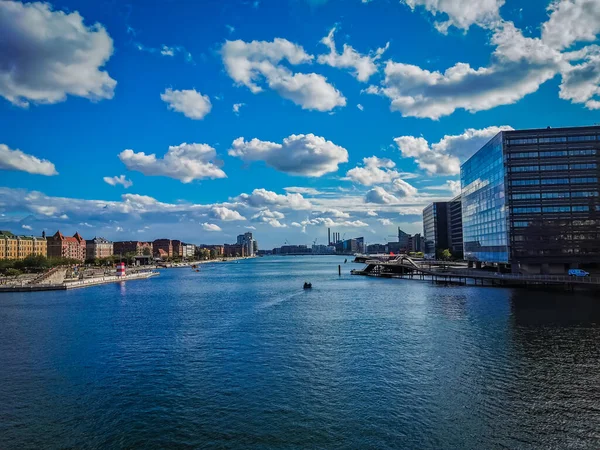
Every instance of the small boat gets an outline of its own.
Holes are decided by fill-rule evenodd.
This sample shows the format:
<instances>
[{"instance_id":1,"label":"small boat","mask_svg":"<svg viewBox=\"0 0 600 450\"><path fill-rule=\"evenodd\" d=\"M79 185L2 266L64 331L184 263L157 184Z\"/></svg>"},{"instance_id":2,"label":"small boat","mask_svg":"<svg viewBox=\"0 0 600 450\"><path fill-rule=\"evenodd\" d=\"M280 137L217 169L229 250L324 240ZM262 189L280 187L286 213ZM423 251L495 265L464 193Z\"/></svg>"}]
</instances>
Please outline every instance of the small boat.
<instances>
[{"instance_id":1,"label":"small boat","mask_svg":"<svg viewBox=\"0 0 600 450\"><path fill-rule=\"evenodd\" d=\"M309 283L305 282L303 288L303 289L307 290L305 289L312 289L312 283Z\"/></svg>"}]
</instances>

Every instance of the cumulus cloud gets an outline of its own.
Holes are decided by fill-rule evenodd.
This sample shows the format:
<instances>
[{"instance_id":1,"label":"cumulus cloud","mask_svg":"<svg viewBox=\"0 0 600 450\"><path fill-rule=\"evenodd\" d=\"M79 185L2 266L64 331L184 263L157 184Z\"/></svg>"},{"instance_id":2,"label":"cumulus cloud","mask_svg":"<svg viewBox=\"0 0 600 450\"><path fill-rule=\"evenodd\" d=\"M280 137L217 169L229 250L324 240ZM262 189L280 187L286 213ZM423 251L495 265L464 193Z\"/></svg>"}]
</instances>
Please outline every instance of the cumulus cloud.
<instances>
[{"instance_id":1,"label":"cumulus cloud","mask_svg":"<svg viewBox=\"0 0 600 450\"><path fill-rule=\"evenodd\" d=\"M542 27L542 40L548 45L557 49L565 49L570 47L576 42L592 42L596 40L596 36L600 33L600 3L596 0L560 0L556 1L552 1L548 7L550 13L550 18Z\"/></svg>"},{"instance_id":2,"label":"cumulus cloud","mask_svg":"<svg viewBox=\"0 0 600 450\"><path fill-rule=\"evenodd\" d=\"M398 197L402 198L407 197L411 197L417 194L417 189L405 181L401 179L395 179L392 183L392 190Z\"/></svg>"},{"instance_id":3,"label":"cumulus cloud","mask_svg":"<svg viewBox=\"0 0 600 450\"><path fill-rule=\"evenodd\" d=\"M264 208L272 206L287 208L295 210L306 210L312 207L311 203L298 193L289 193L282 195L276 193L265 189L256 189L250 194L244 193L233 199L233 200L255 208Z\"/></svg>"},{"instance_id":4,"label":"cumulus cloud","mask_svg":"<svg viewBox=\"0 0 600 450\"><path fill-rule=\"evenodd\" d=\"M31 231L33 229L32 226L24 224L22 226L23 229Z\"/></svg>"},{"instance_id":5,"label":"cumulus cloud","mask_svg":"<svg viewBox=\"0 0 600 450\"><path fill-rule=\"evenodd\" d=\"M165 92L161 94L161 99L168 104L169 109L182 113L188 118L196 120L201 120L212 110L212 105L209 97L198 92L194 89L190 90L173 90L169 88L165 90Z\"/></svg>"},{"instance_id":6,"label":"cumulus cloud","mask_svg":"<svg viewBox=\"0 0 600 450\"><path fill-rule=\"evenodd\" d=\"M245 105L244 103L235 103L232 108L232 110L235 114L239 114L239 112L242 106L246 106Z\"/></svg>"},{"instance_id":7,"label":"cumulus cloud","mask_svg":"<svg viewBox=\"0 0 600 450\"><path fill-rule=\"evenodd\" d=\"M105 28L98 23L87 27L82 16L77 12L67 13L60 11L53 11L50 4L41 2L23 3L16 1L1 1L0 6L0 95L15 105L27 108L29 102L50 104L64 101L70 95L96 100L113 98L116 83L103 68L113 52L113 42Z\"/></svg>"},{"instance_id":8,"label":"cumulus cloud","mask_svg":"<svg viewBox=\"0 0 600 450\"><path fill-rule=\"evenodd\" d=\"M468 129L460 135L447 135L438 142L430 146L427 140L422 137L406 136L398 137L394 140L404 158L413 158L420 168L431 174L446 175L456 175L460 173L460 164L469 158L493 137L501 131L513 129L509 126L492 126L482 129Z\"/></svg>"},{"instance_id":9,"label":"cumulus cloud","mask_svg":"<svg viewBox=\"0 0 600 450\"><path fill-rule=\"evenodd\" d=\"M130 149L125 150L118 155L121 160L129 170L135 170L149 176L163 176L177 179L185 183L189 183L195 180L225 178L226 175L216 162L216 153L215 149L206 144L184 143L177 146L170 146L168 151L162 159L157 158L155 154L147 155L143 152L136 153Z\"/></svg>"},{"instance_id":10,"label":"cumulus cloud","mask_svg":"<svg viewBox=\"0 0 600 450\"><path fill-rule=\"evenodd\" d=\"M215 224L207 223L206 222L201 224L203 230L210 232L218 232L222 231L221 227Z\"/></svg>"},{"instance_id":11,"label":"cumulus cloud","mask_svg":"<svg viewBox=\"0 0 600 450\"><path fill-rule=\"evenodd\" d=\"M357 108L361 111L364 111L364 108L362 104L357 104Z\"/></svg>"},{"instance_id":12,"label":"cumulus cloud","mask_svg":"<svg viewBox=\"0 0 600 450\"><path fill-rule=\"evenodd\" d=\"M275 228L285 228L288 226L281 223L280 220L285 218L285 215L283 213L276 211L272 211L268 209L265 209L260 211L252 217L253 220L262 222L267 224Z\"/></svg>"},{"instance_id":13,"label":"cumulus cloud","mask_svg":"<svg viewBox=\"0 0 600 450\"><path fill-rule=\"evenodd\" d=\"M25 153L18 149L14 150L10 149L6 144L0 144L0 170L23 171L32 174L46 175L47 176L58 175L54 164L47 160L40 159L34 156Z\"/></svg>"},{"instance_id":14,"label":"cumulus cloud","mask_svg":"<svg viewBox=\"0 0 600 450\"><path fill-rule=\"evenodd\" d=\"M223 221L243 221L247 219L236 211L223 206L213 206L211 210L212 217L216 218Z\"/></svg>"},{"instance_id":15,"label":"cumulus cloud","mask_svg":"<svg viewBox=\"0 0 600 450\"><path fill-rule=\"evenodd\" d=\"M385 47L379 48L371 54L367 55L362 55L356 51L353 47L347 44L343 44L343 51L341 54L337 53L336 45L334 39L335 27L331 29L328 35L321 40L321 43L328 47L331 53L327 54L323 54L318 57L318 63L328 65L332 67L354 69L353 75L360 81L364 82L368 81L370 77L378 71L377 62L385 51L389 46L388 42Z\"/></svg>"},{"instance_id":16,"label":"cumulus cloud","mask_svg":"<svg viewBox=\"0 0 600 450\"><path fill-rule=\"evenodd\" d=\"M259 140L255 138L250 141L245 141L243 137L238 138L232 143L232 147L228 152L230 156L238 157L245 161L264 161L267 165L280 171L294 175L300 175L312 177L318 177L338 170L338 164L348 162L348 154L347 150L321 137L310 134L302 135L292 135L284 139L282 144Z\"/></svg>"},{"instance_id":17,"label":"cumulus cloud","mask_svg":"<svg viewBox=\"0 0 600 450\"><path fill-rule=\"evenodd\" d=\"M130 188L133 184L134 183L130 180L126 179L125 175L119 175L121 176L108 177L104 177L103 180L108 184L112 186L121 185L125 188Z\"/></svg>"},{"instance_id":18,"label":"cumulus cloud","mask_svg":"<svg viewBox=\"0 0 600 450\"><path fill-rule=\"evenodd\" d=\"M367 192L365 196L365 203L386 204L394 204L399 202L398 198L393 195L389 193L383 188L379 186L377 186Z\"/></svg>"},{"instance_id":19,"label":"cumulus cloud","mask_svg":"<svg viewBox=\"0 0 600 450\"><path fill-rule=\"evenodd\" d=\"M441 32L446 33L450 26L466 30L475 24L484 27L489 27L496 21L500 19L499 9L504 5L505 0L403 0L413 10L418 6L422 6L434 15L445 15L448 20L441 22L436 22L435 26Z\"/></svg>"},{"instance_id":20,"label":"cumulus cloud","mask_svg":"<svg viewBox=\"0 0 600 450\"><path fill-rule=\"evenodd\" d=\"M346 219L351 217L349 213L333 208L327 208L322 211L316 212L313 214L317 214L326 215L335 218L342 218Z\"/></svg>"},{"instance_id":21,"label":"cumulus cloud","mask_svg":"<svg viewBox=\"0 0 600 450\"><path fill-rule=\"evenodd\" d=\"M381 218L376 220L381 223L384 226L389 226L393 225L393 222L389 219L385 218Z\"/></svg>"},{"instance_id":22,"label":"cumulus cloud","mask_svg":"<svg viewBox=\"0 0 600 450\"><path fill-rule=\"evenodd\" d=\"M314 57L305 52L303 48L285 39L277 38L273 42L261 41L245 42L241 40L231 41L226 41L221 50L222 59L228 74L237 84L246 86L255 94L263 91L263 86L267 86L278 93L282 97L292 101L304 109L323 111L330 111L336 107L346 105L346 98L321 75L314 73L294 73L280 63L286 61L292 65L311 63Z\"/></svg>"},{"instance_id":23,"label":"cumulus cloud","mask_svg":"<svg viewBox=\"0 0 600 450\"><path fill-rule=\"evenodd\" d=\"M401 174L395 170L396 164L389 159L372 156L373 157L363 158L363 167L356 167L350 170L346 174L346 178L354 182L359 183L365 186L369 186L377 184L385 184L390 183L395 179L401 177Z\"/></svg>"}]
</instances>

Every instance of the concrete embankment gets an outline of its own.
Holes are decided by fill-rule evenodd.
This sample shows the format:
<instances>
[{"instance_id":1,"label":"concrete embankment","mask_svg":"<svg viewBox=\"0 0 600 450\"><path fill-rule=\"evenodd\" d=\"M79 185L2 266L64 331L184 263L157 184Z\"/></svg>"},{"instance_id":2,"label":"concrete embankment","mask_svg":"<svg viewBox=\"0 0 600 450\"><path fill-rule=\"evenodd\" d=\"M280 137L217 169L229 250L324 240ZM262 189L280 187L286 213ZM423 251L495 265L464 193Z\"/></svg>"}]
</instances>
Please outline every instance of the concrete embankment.
<instances>
[{"instance_id":1,"label":"concrete embankment","mask_svg":"<svg viewBox=\"0 0 600 450\"><path fill-rule=\"evenodd\" d=\"M108 276L72 281L67 281L57 284L33 284L14 286L0 286L0 292L33 292L57 290L67 290L83 288L113 283L117 283L136 280L147 279L151 277L159 275L159 273L153 271L151 272L144 272L128 274L125 276Z\"/></svg>"}]
</instances>

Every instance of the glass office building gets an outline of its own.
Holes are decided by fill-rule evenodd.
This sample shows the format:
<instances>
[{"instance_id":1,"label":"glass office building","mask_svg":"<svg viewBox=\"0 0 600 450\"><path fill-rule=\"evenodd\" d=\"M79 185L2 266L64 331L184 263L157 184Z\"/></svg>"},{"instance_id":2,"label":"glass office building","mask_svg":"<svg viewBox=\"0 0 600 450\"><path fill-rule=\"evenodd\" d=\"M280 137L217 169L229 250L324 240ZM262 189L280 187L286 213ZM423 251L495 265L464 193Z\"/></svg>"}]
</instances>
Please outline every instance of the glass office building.
<instances>
[{"instance_id":1,"label":"glass office building","mask_svg":"<svg viewBox=\"0 0 600 450\"><path fill-rule=\"evenodd\" d=\"M514 269L543 273L560 272L584 264L600 262L600 215L598 159L600 152L600 127L569 128L509 131L499 133L461 167L463 225L465 260L490 263L511 263Z\"/></svg>"},{"instance_id":2,"label":"glass office building","mask_svg":"<svg viewBox=\"0 0 600 450\"><path fill-rule=\"evenodd\" d=\"M438 250L449 249L448 228L448 202L435 202L426 207L423 211L423 225L425 246L424 253L427 258L436 258Z\"/></svg>"},{"instance_id":3,"label":"glass office building","mask_svg":"<svg viewBox=\"0 0 600 450\"><path fill-rule=\"evenodd\" d=\"M502 132L489 142L464 164L461 169L463 232L464 258L469 261L496 263L509 263L509 249L505 177L505 169L503 155Z\"/></svg>"}]
</instances>

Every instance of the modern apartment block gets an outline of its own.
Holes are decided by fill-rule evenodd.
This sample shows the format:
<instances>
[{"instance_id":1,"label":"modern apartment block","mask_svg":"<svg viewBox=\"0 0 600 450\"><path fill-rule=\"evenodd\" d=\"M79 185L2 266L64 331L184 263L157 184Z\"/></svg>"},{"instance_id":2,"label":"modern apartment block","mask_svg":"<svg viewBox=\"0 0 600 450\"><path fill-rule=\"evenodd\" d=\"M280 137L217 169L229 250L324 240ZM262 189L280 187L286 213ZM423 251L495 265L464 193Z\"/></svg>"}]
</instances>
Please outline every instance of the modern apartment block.
<instances>
[{"instance_id":1,"label":"modern apartment block","mask_svg":"<svg viewBox=\"0 0 600 450\"><path fill-rule=\"evenodd\" d=\"M427 257L433 258L437 257L439 252L449 248L454 258L462 258L463 254L463 239L462 218L461 197L460 195L447 202L435 202L426 207L423 212L423 225L425 244L424 252Z\"/></svg>"},{"instance_id":2,"label":"modern apartment block","mask_svg":"<svg viewBox=\"0 0 600 450\"><path fill-rule=\"evenodd\" d=\"M250 231L245 233L237 236L237 245L242 245L246 249L244 250L245 256L254 256L254 242L253 235Z\"/></svg>"},{"instance_id":3,"label":"modern apartment block","mask_svg":"<svg viewBox=\"0 0 600 450\"><path fill-rule=\"evenodd\" d=\"M600 210L598 161L600 150L600 127L590 127L505 131L495 136L461 167L463 233L465 258L469 261L479 263L511 264L513 272L524 271L530 273L563 273L568 269L600 261Z\"/></svg>"},{"instance_id":4,"label":"modern apartment block","mask_svg":"<svg viewBox=\"0 0 600 450\"><path fill-rule=\"evenodd\" d=\"M55 234L47 239L47 256L50 258L54 257L57 258L68 258L77 260L83 262L86 258L86 242L77 231L73 237L65 237L59 230Z\"/></svg>"},{"instance_id":5,"label":"modern apartment block","mask_svg":"<svg viewBox=\"0 0 600 450\"><path fill-rule=\"evenodd\" d=\"M18 236L9 231L4 231L0 230L0 260L7 259L11 259L15 260L19 259L23 259L31 255L47 256L47 242L45 236L40 237L28 236Z\"/></svg>"},{"instance_id":6,"label":"modern apartment block","mask_svg":"<svg viewBox=\"0 0 600 450\"><path fill-rule=\"evenodd\" d=\"M113 243L101 237L95 237L91 240L86 241L86 259L91 260L105 258L109 257L113 255Z\"/></svg>"}]
</instances>

